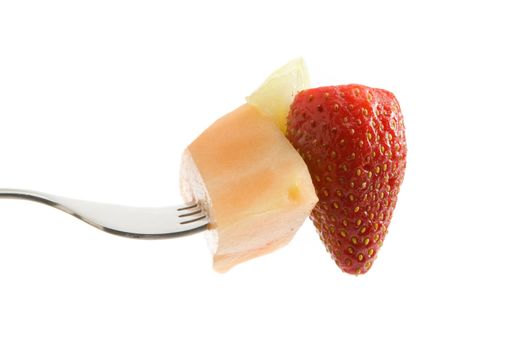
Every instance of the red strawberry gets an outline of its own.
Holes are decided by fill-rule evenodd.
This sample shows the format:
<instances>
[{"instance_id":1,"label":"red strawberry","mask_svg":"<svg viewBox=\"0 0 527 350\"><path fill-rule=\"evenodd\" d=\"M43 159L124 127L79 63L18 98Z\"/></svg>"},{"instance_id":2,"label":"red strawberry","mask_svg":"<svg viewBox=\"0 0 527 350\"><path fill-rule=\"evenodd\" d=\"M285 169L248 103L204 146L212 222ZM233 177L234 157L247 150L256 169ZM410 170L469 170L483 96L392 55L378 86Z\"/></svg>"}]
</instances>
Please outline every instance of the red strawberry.
<instances>
[{"instance_id":1,"label":"red strawberry","mask_svg":"<svg viewBox=\"0 0 527 350\"><path fill-rule=\"evenodd\" d=\"M397 199L397 195L404 176L407 149L403 119L398 102L391 92L359 85L346 85L311 89L300 92L295 98L288 117L287 136L307 164L320 200L312 212L311 217L327 249L339 267L346 273L361 274L369 270L384 240Z\"/></svg>"}]
</instances>

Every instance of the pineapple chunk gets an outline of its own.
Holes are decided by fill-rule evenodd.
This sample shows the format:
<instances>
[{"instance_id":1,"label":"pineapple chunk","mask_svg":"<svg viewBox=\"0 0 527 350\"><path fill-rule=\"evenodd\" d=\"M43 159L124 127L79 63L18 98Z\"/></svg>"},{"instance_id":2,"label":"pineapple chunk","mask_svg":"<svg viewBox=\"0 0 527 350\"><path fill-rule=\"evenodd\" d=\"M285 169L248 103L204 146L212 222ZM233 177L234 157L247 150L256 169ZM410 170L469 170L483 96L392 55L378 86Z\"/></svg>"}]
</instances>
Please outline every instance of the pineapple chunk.
<instances>
[{"instance_id":1,"label":"pineapple chunk","mask_svg":"<svg viewBox=\"0 0 527 350\"><path fill-rule=\"evenodd\" d=\"M289 108L293 100L296 93L309 87L309 77L306 65L303 59L299 58L291 61L273 72L258 89L246 98L247 102L257 107L263 114L268 116L273 119L283 133L286 134L287 120L287 116L289 112Z\"/></svg>"}]
</instances>

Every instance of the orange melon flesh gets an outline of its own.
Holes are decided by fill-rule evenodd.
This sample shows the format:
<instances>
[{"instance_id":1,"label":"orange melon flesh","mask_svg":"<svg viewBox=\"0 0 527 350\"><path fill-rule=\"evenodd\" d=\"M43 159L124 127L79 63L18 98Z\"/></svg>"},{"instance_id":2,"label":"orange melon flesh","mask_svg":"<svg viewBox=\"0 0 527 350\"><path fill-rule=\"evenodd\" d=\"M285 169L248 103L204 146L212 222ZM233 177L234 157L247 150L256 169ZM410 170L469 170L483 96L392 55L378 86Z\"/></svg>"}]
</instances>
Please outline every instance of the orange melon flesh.
<instances>
[{"instance_id":1,"label":"orange melon flesh","mask_svg":"<svg viewBox=\"0 0 527 350\"><path fill-rule=\"evenodd\" d=\"M272 119L262 114L259 109L249 104L245 104L216 121L188 146L183 155L181 170L181 186L184 199L188 201L197 200L207 209L211 223L207 236L214 258L214 267L216 271L223 272L240 263L271 252L287 244L308 216L318 200L306 165L298 153L289 142Z\"/></svg>"}]
</instances>

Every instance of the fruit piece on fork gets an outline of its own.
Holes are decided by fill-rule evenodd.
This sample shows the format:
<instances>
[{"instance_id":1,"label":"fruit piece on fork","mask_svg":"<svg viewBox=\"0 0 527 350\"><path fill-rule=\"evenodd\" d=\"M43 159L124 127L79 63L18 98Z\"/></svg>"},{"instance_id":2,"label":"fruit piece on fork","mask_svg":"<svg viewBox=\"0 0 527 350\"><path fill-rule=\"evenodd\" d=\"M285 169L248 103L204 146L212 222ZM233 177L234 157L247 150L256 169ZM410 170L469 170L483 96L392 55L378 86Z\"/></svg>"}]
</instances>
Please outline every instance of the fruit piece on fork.
<instances>
[{"instance_id":1,"label":"fruit piece on fork","mask_svg":"<svg viewBox=\"0 0 527 350\"><path fill-rule=\"evenodd\" d=\"M407 150L403 118L397 98L389 91L353 84L304 90L296 95L288 118L287 136L306 161L320 199L313 211L311 216L323 242L337 264L344 272L361 275L370 269L387 233L405 171Z\"/></svg>"},{"instance_id":2,"label":"fruit piece on fork","mask_svg":"<svg viewBox=\"0 0 527 350\"><path fill-rule=\"evenodd\" d=\"M184 152L181 167L181 192L186 201L198 200L207 210L210 220L210 229L206 234L214 259L214 269L222 273L244 261L272 252L288 243L308 216L318 200L307 166L301 157L284 135L289 106L297 92L306 88L308 84L307 72L301 58L290 62L273 73L255 93L248 97L246 103L216 121L190 144Z\"/></svg>"}]
</instances>

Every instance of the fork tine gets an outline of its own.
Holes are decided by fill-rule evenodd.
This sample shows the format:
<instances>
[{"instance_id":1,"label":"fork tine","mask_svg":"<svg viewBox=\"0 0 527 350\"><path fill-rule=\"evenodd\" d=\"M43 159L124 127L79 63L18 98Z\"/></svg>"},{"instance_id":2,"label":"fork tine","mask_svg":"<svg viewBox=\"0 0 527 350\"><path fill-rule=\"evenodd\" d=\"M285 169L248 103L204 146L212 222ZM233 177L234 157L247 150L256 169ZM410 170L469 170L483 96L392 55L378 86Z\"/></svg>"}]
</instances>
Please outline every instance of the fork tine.
<instances>
[{"instance_id":1,"label":"fork tine","mask_svg":"<svg viewBox=\"0 0 527 350\"><path fill-rule=\"evenodd\" d=\"M190 202L188 203L187 203L177 206L177 211L183 211L196 208L199 207L199 203L195 202Z\"/></svg>"},{"instance_id":2,"label":"fork tine","mask_svg":"<svg viewBox=\"0 0 527 350\"><path fill-rule=\"evenodd\" d=\"M208 219L206 215L202 215L201 217L197 217L191 220L187 220L180 223L185 229L185 231L191 231L198 228L202 228L208 225L209 223Z\"/></svg>"},{"instance_id":3,"label":"fork tine","mask_svg":"<svg viewBox=\"0 0 527 350\"><path fill-rule=\"evenodd\" d=\"M183 219L184 218L191 216L198 215L204 213L204 210L200 207L195 207L190 209L179 211L178 213L178 217Z\"/></svg>"},{"instance_id":4,"label":"fork tine","mask_svg":"<svg viewBox=\"0 0 527 350\"><path fill-rule=\"evenodd\" d=\"M182 217L180 217L181 221L179 222L183 225L184 224L191 223L198 220L205 218L206 218L207 214L201 211Z\"/></svg>"}]
</instances>

